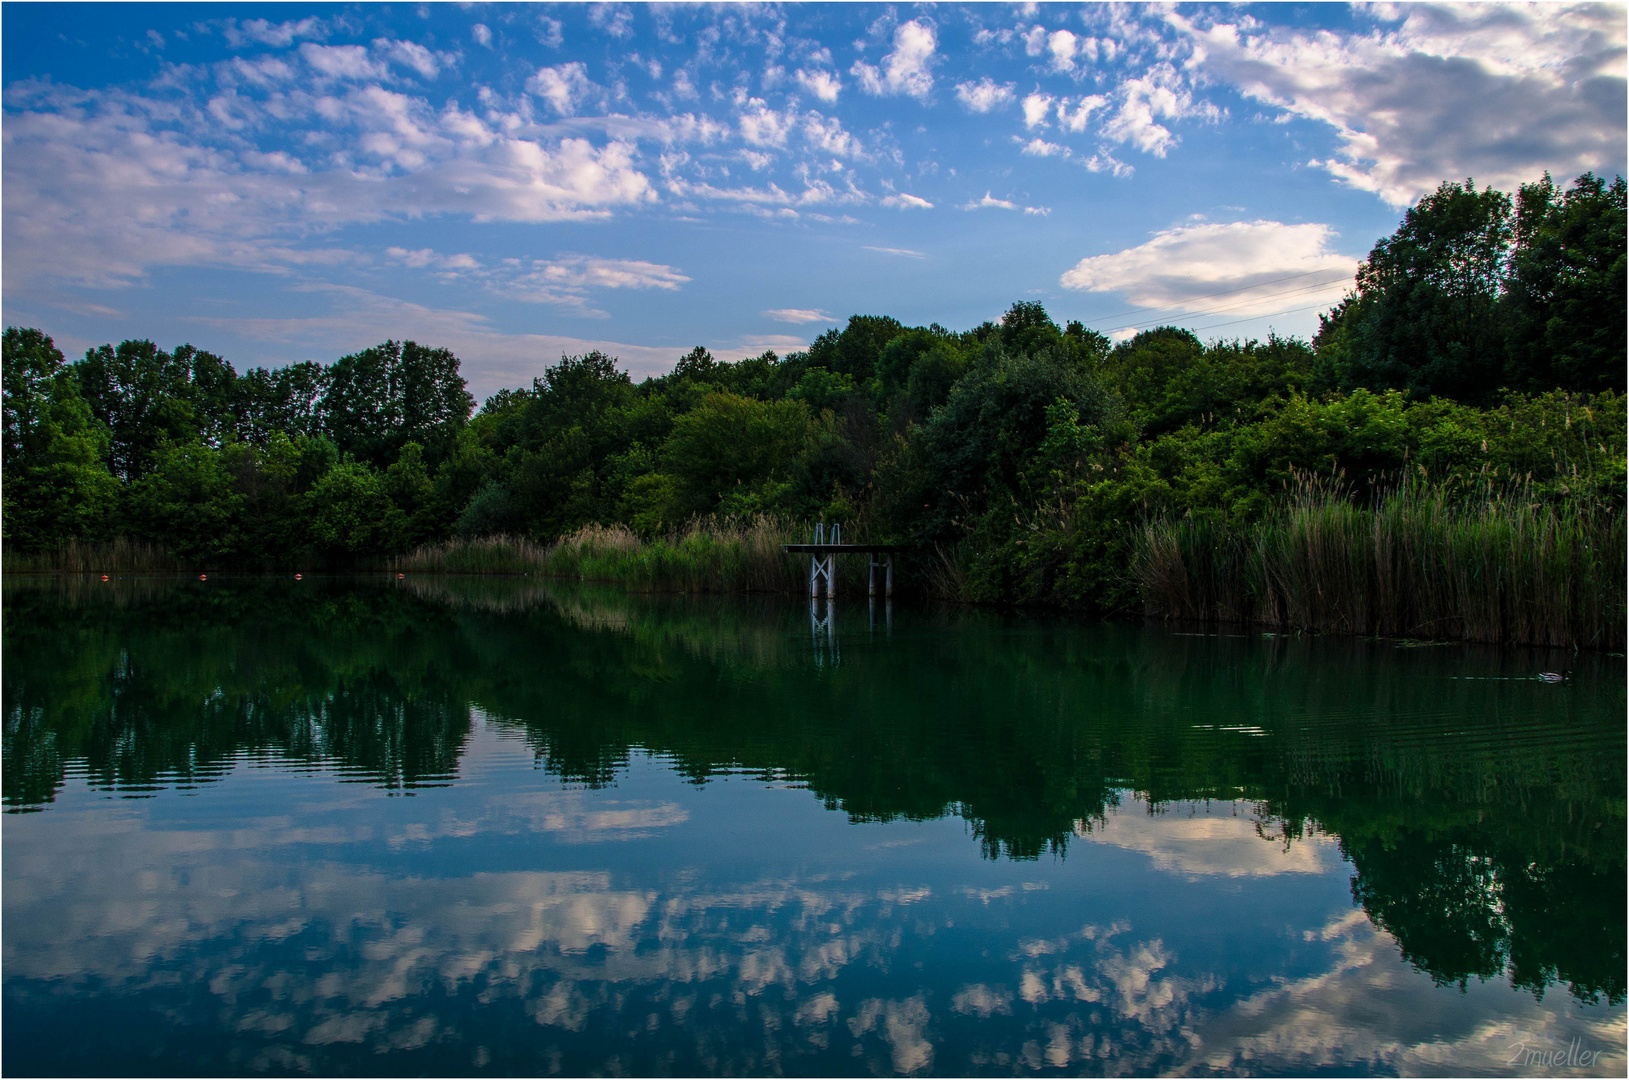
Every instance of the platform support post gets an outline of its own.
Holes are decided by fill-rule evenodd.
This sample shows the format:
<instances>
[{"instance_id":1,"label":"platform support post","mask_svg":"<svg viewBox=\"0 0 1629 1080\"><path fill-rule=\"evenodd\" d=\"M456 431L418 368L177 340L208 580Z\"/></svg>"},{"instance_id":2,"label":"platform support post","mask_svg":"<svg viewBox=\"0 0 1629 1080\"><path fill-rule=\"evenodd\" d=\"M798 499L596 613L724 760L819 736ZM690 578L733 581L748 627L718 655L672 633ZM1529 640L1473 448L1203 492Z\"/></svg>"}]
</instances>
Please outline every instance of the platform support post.
<instances>
[{"instance_id":1,"label":"platform support post","mask_svg":"<svg viewBox=\"0 0 1629 1080\"><path fill-rule=\"evenodd\" d=\"M891 552L886 555L886 598L891 599L893 595L894 577L894 556Z\"/></svg>"}]
</instances>

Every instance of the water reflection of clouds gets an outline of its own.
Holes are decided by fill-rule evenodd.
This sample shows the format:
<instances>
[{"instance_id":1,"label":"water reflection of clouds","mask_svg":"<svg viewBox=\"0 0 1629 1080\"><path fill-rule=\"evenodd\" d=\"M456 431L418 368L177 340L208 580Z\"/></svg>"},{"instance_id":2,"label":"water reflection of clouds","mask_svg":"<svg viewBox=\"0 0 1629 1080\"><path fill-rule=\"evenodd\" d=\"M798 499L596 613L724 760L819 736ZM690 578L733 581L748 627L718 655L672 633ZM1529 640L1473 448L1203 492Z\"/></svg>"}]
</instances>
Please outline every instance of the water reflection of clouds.
<instances>
[{"instance_id":1,"label":"water reflection of clouds","mask_svg":"<svg viewBox=\"0 0 1629 1080\"><path fill-rule=\"evenodd\" d=\"M1619 1011L1569 1009L1564 995L1552 995L1548 1003L1504 985L1502 980L1468 984L1464 991L1424 992L1421 975L1402 960L1395 942L1357 910L1334 916L1318 935L1335 946L1333 962L1326 971L1261 990L1211 1018L1201 1029L1187 1071L1258 1071L1266 1061L1294 1072L1359 1067L1401 1075L1476 1075L1512 1071L1511 1058L1520 1043L1561 1047L1578 1038L1583 1049L1603 1052L1585 1075L1625 1075L1625 1020Z\"/></svg>"},{"instance_id":2,"label":"water reflection of clouds","mask_svg":"<svg viewBox=\"0 0 1629 1080\"><path fill-rule=\"evenodd\" d=\"M620 799L587 792L563 791L537 791L496 795L483 805L481 813L465 817L451 810L434 821L410 822L391 832L386 840L394 847L443 839L498 834L549 833L556 842L584 844L648 839L661 829L685 823L689 818L688 812L676 802Z\"/></svg>"},{"instance_id":3,"label":"water reflection of clouds","mask_svg":"<svg viewBox=\"0 0 1629 1080\"><path fill-rule=\"evenodd\" d=\"M1337 843L1331 838L1312 833L1287 843L1268 834L1271 828L1255 818L1238 816L1237 804L1188 802L1166 805L1153 812L1141 798L1127 798L1122 808L1100 821L1078 823L1077 837L1149 855L1158 869L1190 876L1262 877L1283 874L1323 874L1341 862Z\"/></svg>"},{"instance_id":4,"label":"water reflection of clouds","mask_svg":"<svg viewBox=\"0 0 1629 1080\"><path fill-rule=\"evenodd\" d=\"M1492 1071L1513 1037L1621 1045L1622 1012L1574 1015L1560 994L1546 1004L1493 983L1464 995L1434 988L1360 912L1335 911L1304 942L1322 969L1280 979L1268 953L1268 983L1232 986L1172 944L1179 930L1134 913L1069 929L1026 915L1023 904L1060 895L1068 879L1015 863L1007 885L928 884L925 871L797 872L720 881L653 847L658 873L517 868L441 877L389 873L363 860L410 843L443 853L480 836L543 834L573 843L650 838L694 818L674 797L632 798L625 792L492 792L477 800L415 803L411 821L325 823L316 811L329 791L331 815L344 822L360 796L314 779L299 817L273 813L216 830L167 828L142 807L87 812L66 799L47 817L7 822L4 962L8 981L94 980L113 992L139 993L180 982L207 988L212 998L237 1030L277 1039L258 1067L323 1069L325 1054L347 1046L404 1050L458 1037L475 1016L447 1003L467 1000L527 1017L544 1047L563 1037L666 1040L703 1071L774 1072L788 1054L855 1052L855 1065L893 1071L1068 1068L1110 1074L1257 1068L1268 1061L1321 1069L1356 1064L1384 1071ZM1230 813L1150 815L1129 799L1091 838L1151 856L1160 871L1254 879L1277 873L1340 872L1321 841L1285 850ZM964 982L913 984L909 957L927 957L925 939L976 924L992 945L987 958L963 957ZM952 1060L944 1048L952 1029L968 1043ZM295 861L277 852L297 842L311 853ZM291 955L322 975L299 975ZM1602 1071L1623 1068L1621 1048Z\"/></svg>"}]
</instances>

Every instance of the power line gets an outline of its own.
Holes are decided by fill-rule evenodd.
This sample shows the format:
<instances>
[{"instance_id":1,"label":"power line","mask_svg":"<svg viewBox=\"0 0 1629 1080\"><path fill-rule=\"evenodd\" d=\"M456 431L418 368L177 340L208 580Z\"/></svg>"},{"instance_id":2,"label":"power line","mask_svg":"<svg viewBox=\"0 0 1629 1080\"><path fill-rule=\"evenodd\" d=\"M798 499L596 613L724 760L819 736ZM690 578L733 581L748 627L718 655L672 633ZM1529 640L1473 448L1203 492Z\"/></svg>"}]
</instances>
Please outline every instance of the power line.
<instances>
[{"instance_id":1,"label":"power line","mask_svg":"<svg viewBox=\"0 0 1629 1080\"><path fill-rule=\"evenodd\" d=\"M1262 286L1314 275L1331 272L1329 267L1285 276L1256 283L1248 286L1244 286L1189 298L1189 301L1204 300L1259 288ZM1173 310L1172 306L1144 306L1088 321L1087 325L1103 322L1144 311Z\"/></svg>"},{"instance_id":2,"label":"power line","mask_svg":"<svg viewBox=\"0 0 1629 1080\"><path fill-rule=\"evenodd\" d=\"M1213 329L1280 316L1301 311L1318 310L1326 305L1316 304L1298 307L1268 314L1239 319L1203 327L1193 328L1197 331L1207 331Z\"/></svg>"}]
</instances>

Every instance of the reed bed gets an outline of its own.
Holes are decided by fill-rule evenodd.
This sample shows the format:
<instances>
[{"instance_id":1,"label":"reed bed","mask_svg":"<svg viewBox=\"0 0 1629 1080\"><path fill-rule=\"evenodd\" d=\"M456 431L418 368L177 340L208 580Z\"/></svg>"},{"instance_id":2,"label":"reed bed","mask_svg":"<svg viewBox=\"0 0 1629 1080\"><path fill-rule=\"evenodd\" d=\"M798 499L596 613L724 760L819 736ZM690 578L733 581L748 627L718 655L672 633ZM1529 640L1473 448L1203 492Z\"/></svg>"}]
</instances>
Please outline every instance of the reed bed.
<instances>
[{"instance_id":1,"label":"reed bed","mask_svg":"<svg viewBox=\"0 0 1629 1080\"><path fill-rule=\"evenodd\" d=\"M761 516L749 519L699 518L667 534L647 539L620 525L590 525L545 547L521 538L501 536L459 540L423 547L396 561L395 568L402 571L485 574L531 573L582 580L618 582L640 591L701 593L794 592L807 589L807 556L789 556L782 551L783 544L807 542L808 526L789 519ZM841 566L841 586L858 587L857 566Z\"/></svg>"},{"instance_id":2,"label":"reed bed","mask_svg":"<svg viewBox=\"0 0 1629 1080\"><path fill-rule=\"evenodd\" d=\"M451 574L518 574L543 572L550 548L525 538L507 534L473 538L457 538L441 543L422 546L394 561L391 569L404 572Z\"/></svg>"},{"instance_id":3,"label":"reed bed","mask_svg":"<svg viewBox=\"0 0 1629 1080\"><path fill-rule=\"evenodd\" d=\"M1305 483L1265 520L1242 530L1207 520L1156 520L1141 528L1134 568L1148 614L1174 618L1262 623L1284 629L1533 645L1623 649L1625 640L1626 534L1622 511L1610 507L1538 503L1525 490L1464 492L1438 485L1413 484L1385 493L1366 507L1337 491Z\"/></svg>"},{"instance_id":4,"label":"reed bed","mask_svg":"<svg viewBox=\"0 0 1629 1080\"><path fill-rule=\"evenodd\" d=\"M48 573L57 574L132 574L177 572L186 568L159 545L119 536L111 541L93 543L71 540L55 548L38 552L22 553L7 549L3 556L3 571L8 574Z\"/></svg>"},{"instance_id":5,"label":"reed bed","mask_svg":"<svg viewBox=\"0 0 1629 1080\"><path fill-rule=\"evenodd\" d=\"M640 590L688 592L794 592L808 586L798 566L808 561L783 553L781 545L806 541L804 527L783 519L761 516L743 522L713 518L697 519L670 534L645 541L623 526L589 526L559 541L549 552L545 572L580 579L618 581Z\"/></svg>"}]
</instances>

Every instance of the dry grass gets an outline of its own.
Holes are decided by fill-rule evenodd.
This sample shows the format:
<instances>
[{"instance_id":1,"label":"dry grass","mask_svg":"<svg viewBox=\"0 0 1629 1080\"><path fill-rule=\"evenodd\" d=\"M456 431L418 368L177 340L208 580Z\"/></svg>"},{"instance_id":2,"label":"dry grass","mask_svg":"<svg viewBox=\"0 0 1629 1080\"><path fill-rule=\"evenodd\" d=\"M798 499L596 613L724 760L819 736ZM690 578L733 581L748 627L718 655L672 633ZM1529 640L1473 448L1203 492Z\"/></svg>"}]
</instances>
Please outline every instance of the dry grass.
<instances>
[{"instance_id":1,"label":"dry grass","mask_svg":"<svg viewBox=\"0 0 1629 1080\"><path fill-rule=\"evenodd\" d=\"M402 571L481 574L532 573L583 580L617 582L642 591L703 593L798 592L807 589L807 557L785 555L781 545L807 541L808 526L788 519L760 516L749 519L699 518L667 534L646 540L622 525L590 525L546 547L521 538L500 536L475 540L456 540L424 547L396 561L395 568ZM858 587L864 560L850 559L841 569L840 587Z\"/></svg>"},{"instance_id":2,"label":"dry grass","mask_svg":"<svg viewBox=\"0 0 1629 1080\"><path fill-rule=\"evenodd\" d=\"M459 574L518 574L542 572L549 549L523 537L498 535L487 537L450 540L439 544L425 545L395 560L390 569L405 572Z\"/></svg>"}]
</instances>

